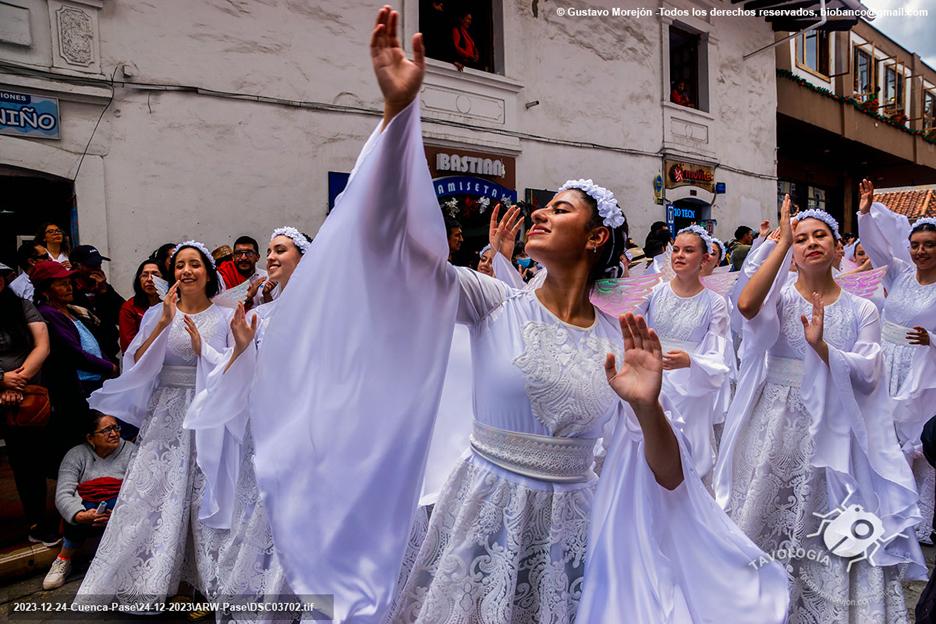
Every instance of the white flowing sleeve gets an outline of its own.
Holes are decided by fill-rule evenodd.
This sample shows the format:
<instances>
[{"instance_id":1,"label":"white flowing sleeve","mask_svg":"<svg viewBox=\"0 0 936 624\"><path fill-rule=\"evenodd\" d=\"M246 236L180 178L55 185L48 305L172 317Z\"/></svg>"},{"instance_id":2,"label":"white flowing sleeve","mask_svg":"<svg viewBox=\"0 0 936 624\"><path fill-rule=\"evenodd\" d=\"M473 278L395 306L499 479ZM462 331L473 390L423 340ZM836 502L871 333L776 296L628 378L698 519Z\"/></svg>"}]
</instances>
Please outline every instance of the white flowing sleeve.
<instances>
[{"instance_id":1,"label":"white flowing sleeve","mask_svg":"<svg viewBox=\"0 0 936 624\"><path fill-rule=\"evenodd\" d=\"M644 624L668 624L698 622L756 622L760 624L780 624L786 620L789 597L787 574L779 563L769 560L716 504L697 476L682 433L676 431L685 481L671 492L659 485L645 459L642 432L631 409L622 403L618 417L620 424L615 429L593 503L583 591L576 622L598 624L621 621L622 614L627 614L627 620ZM660 397L665 411L672 413L675 409L665 396Z\"/></svg>"},{"instance_id":2,"label":"white flowing sleeve","mask_svg":"<svg viewBox=\"0 0 936 624\"><path fill-rule=\"evenodd\" d=\"M520 274L508 259L499 252L495 252L494 258L492 262L492 266L494 271L495 277L514 288L521 289L525 286L522 276Z\"/></svg>"},{"instance_id":3,"label":"white flowing sleeve","mask_svg":"<svg viewBox=\"0 0 936 624\"><path fill-rule=\"evenodd\" d=\"M922 447L921 436L924 425L936 412L936 336L930 331L930 345L915 348L911 361L910 370L899 391L893 398L894 402L894 417L898 438L905 453L910 456L922 457Z\"/></svg>"},{"instance_id":4,"label":"white flowing sleeve","mask_svg":"<svg viewBox=\"0 0 936 624\"><path fill-rule=\"evenodd\" d=\"M382 131L378 126L365 145L340 198L277 301L277 308L263 336L251 398L251 414L264 424L254 428L256 479L269 516L273 538L289 583L296 594L333 594L335 622L380 624L388 614L417 503L459 301L458 272L447 262L448 250L443 220L425 158L417 98Z\"/></svg>"},{"instance_id":5,"label":"white flowing sleeve","mask_svg":"<svg viewBox=\"0 0 936 624\"><path fill-rule=\"evenodd\" d=\"M234 311L225 309L221 312L224 320L220 331L208 340L203 337L202 353L198 359L196 381L196 394L186 413L183 423L183 429L195 430L196 461L206 478L206 486L201 500L198 519L205 525L217 529L229 529L232 521L235 490L242 460L242 445L248 416L247 397L253 376L252 346L226 371L233 349L233 337L230 332L230 323Z\"/></svg>"},{"instance_id":6,"label":"white flowing sleeve","mask_svg":"<svg viewBox=\"0 0 936 624\"><path fill-rule=\"evenodd\" d=\"M859 235L862 246L869 257L874 267L888 266L888 268L883 280L884 287L890 290L895 278L907 269L912 269L913 265L909 252L909 236L911 228L907 217L893 212L881 203L875 202L867 214L858 214Z\"/></svg>"},{"instance_id":7,"label":"white flowing sleeve","mask_svg":"<svg viewBox=\"0 0 936 624\"><path fill-rule=\"evenodd\" d=\"M729 291L728 295L730 328L736 334L741 335L745 319L737 308L737 303L744 288L776 247L775 241L765 239L764 243L752 248L746 257L735 283ZM780 272L778 277L784 273ZM786 270L790 270L787 265Z\"/></svg>"},{"instance_id":8,"label":"white flowing sleeve","mask_svg":"<svg viewBox=\"0 0 936 624\"><path fill-rule=\"evenodd\" d=\"M664 372L664 391L678 406L679 420L674 422L680 429L689 443L697 473L703 477L714 467L715 459L711 441L712 431L716 416L723 415L723 405L718 400L724 391L730 391L728 357L734 357L731 345L727 338L728 326L727 305L724 298L713 293L709 299L713 303L709 315L709 325L703 338L693 352L688 354L691 362L689 367Z\"/></svg>"},{"instance_id":9,"label":"white flowing sleeve","mask_svg":"<svg viewBox=\"0 0 936 624\"><path fill-rule=\"evenodd\" d=\"M884 539L904 533L879 548L868 560L877 567L908 563L906 579L925 580L928 572L913 529L921 518L917 503L918 496L913 476L896 440L890 401L886 388L882 383L883 355L880 344L881 327L877 311L870 302L853 297L859 326L856 343L849 352L829 345L829 366L825 364L812 348L807 348L804 364L804 381L801 397L812 418L810 433L814 446L811 462L815 468L826 470L830 507L856 504L879 517L885 526Z\"/></svg>"},{"instance_id":10,"label":"white flowing sleeve","mask_svg":"<svg viewBox=\"0 0 936 624\"><path fill-rule=\"evenodd\" d=\"M162 306L153 306L144 314L139 331L129 345L124 357L122 373L118 378L106 380L101 388L91 394L88 401L90 407L117 418L137 427L141 426L145 418L150 397L157 384L159 375L162 370L169 333L169 328L164 329L150 346L138 362L134 360L134 355L155 329L162 314Z\"/></svg>"}]
</instances>

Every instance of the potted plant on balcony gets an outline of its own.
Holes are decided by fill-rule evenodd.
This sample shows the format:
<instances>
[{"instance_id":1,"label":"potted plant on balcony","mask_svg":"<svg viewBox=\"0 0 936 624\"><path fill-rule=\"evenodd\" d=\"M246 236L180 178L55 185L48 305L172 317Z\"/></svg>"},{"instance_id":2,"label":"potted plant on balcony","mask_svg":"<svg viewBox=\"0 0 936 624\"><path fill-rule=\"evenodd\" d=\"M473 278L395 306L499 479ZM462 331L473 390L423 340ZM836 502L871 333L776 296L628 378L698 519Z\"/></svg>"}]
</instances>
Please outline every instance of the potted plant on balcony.
<instances>
[{"instance_id":1,"label":"potted plant on balcony","mask_svg":"<svg viewBox=\"0 0 936 624\"><path fill-rule=\"evenodd\" d=\"M898 110L889 114L888 117L894 123L906 126L908 120L908 116L902 111Z\"/></svg>"},{"instance_id":2,"label":"potted plant on balcony","mask_svg":"<svg viewBox=\"0 0 936 624\"><path fill-rule=\"evenodd\" d=\"M873 113L877 111L879 107L877 95L875 95L868 99L861 102L861 107L866 110Z\"/></svg>"}]
</instances>

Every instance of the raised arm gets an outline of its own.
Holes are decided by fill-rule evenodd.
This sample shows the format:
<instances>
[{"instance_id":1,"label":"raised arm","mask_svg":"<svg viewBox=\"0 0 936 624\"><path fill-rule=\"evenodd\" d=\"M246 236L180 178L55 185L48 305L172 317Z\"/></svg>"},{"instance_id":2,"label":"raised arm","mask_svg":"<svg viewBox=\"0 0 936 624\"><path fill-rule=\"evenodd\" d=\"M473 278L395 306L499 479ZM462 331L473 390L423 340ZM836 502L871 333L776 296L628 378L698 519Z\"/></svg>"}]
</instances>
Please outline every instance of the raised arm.
<instances>
[{"instance_id":1,"label":"raised arm","mask_svg":"<svg viewBox=\"0 0 936 624\"><path fill-rule=\"evenodd\" d=\"M744 288L738 300L738 311L748 320L752 319L759 313L770 290L777 278L778 273L793 242L793 235L790 214L791 201L789 195L786 195L781 209L779 241L776 247Z\"/></svg>"},{"instance_id":2,"label":"raised arm","mask_svg":"<svg viewBox=\"0 0 936 624\"><path fill-rule=\"evenodd\" d=\"M418 93L425 73L425 59L422 33L417 33L412 37L413 61L407 59L396 33L400 15L386 4L378 13L376 24L371 36L370 49L375 74L384 98L383 130L387 127L391 120L411 103Z\"/></svg>"},{"instance_id":3,"label":"raised arm","mask_svg":"<svg viewBox=\"0 0 936 624\"><path fill-rule=\"evenodd\" d=\"M898 275L912 265L910 261L907 242L909 238L910 224L906 217L893 212L883 204L873 201L874 185L866 179L860 183L860 197L858 223L861 243L871 262L875 268L887 265L888 269L884 279L884 286L889 289Z\"/></svg>"}]
</instances>

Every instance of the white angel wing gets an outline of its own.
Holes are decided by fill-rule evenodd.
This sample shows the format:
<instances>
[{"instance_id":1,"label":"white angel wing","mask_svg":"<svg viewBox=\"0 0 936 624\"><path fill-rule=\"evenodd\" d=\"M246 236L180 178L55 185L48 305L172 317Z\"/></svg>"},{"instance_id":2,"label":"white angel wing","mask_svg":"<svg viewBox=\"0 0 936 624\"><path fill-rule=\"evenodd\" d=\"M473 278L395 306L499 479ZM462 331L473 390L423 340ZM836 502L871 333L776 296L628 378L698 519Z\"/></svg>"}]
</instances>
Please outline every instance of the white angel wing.
<instances>
[{"instance_id":1,"label":"white angel wing","mask_svg":"<svg viewBox=\"0 0 936 624\"><path fill-rule=\"evenodd\" d=\"M659 273L644 276L598 280L593 287L590 297L593 304L603 311L615 317L628 312L632 312L643 299L652 291L653 287L663 279L663 275Z\"/></svg>"},{"instance_id":2,"label":"white angel wing","mask_svg":"<svg viewBox=\"0 0 936 624\"><path fill-rule=\"evenodd\" d=\"M164 300L169 288L168 282L158 275L154 275L152 278L154 282L155 289L160 300Z\"/></svg>"},{"instance_id":3,"label":"white angel wing","mask_svg":"<svg viewBox=\"0 0 936 624\"><path fill-rule=\"evenodd\" d=\"M245 302L251 285L247 280L237 286L226 289L212 298L211 301L218 306L233 309L237 307L239 303Z\"/></svg>"},{"instance_id":4,"label":"white angel wing","mask_svg":"<svg viewBox=\"0 0 936 624\"><path fill-rule=\"evenodd\" d=\"M860 265L852 260L843 257L840 264L842 273L849 273L856 270L860 268Z\"/></svg>"},{"instance_id":5,"label":"white angel wing","mask_svg":"<svg viewBox=\"0 0 936 624\"><path fill-rule=\"evenodd\" d=\"M868 271L846 274L840 274L834 278L840 287L857 296L865 298L869 298L875 293L887 270L887 265Z\"/></svg>"}]
</instances>

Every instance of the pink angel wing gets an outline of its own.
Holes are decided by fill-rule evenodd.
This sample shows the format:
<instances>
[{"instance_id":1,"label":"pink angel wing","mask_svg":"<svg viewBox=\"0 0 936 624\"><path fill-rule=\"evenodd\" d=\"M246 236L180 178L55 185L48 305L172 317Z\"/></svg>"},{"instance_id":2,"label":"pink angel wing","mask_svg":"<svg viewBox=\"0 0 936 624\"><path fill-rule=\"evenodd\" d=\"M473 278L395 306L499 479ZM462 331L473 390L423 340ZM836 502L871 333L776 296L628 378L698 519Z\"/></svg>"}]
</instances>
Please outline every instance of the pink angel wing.
<instances>
[{"instance_id":1,"label":"pink angel wing","mask_svg":"<svg viewBox=\"0 0 936 624\"><path fill-rule=\"evenodd\" d=\"M732 266L728 265L724 265L726 266L720 266L716 267L713 271L713 274L718 274L729 273Z\"/></svg>"},{"instance_id":2,"label":"pink angel wing","mask_svg":"<svg viewBox=\"0 0 936 624\"><path fill-rule=\"evenodd\" d=\"M672 245L667 245L665 250L661 268L661 272L664 281L672 281L676 276L672 266Z\"/></svg>"},{"instance_id":3,"label":"pink angel wing","mask_svg":"<svg viewBox=\"0 0 936 624\"><path fill-rule=\"evenodd\" d=\"M703 286L725 297L738 278L741 272L732 272L730 273L720 273L702 277L701 279Z\"/></svg>"},{"instance_id":4,"label":"pink angel wing","mask_svg":"<svg viewBox=\"0 0 936 624\"><path fill-rule=\"evenodd\" d=\"M844 257L841 261L841 273L848 273L857 270L861 266L853 261Z\"/></svg>"},{"instance_id":5,"label":"pink angel wing","mask_svg":"<svg viewBox=\"0 0 936 624\"><path fill-rule=\"evenodd\" d=\"M246 301L247 295L251 285L247 280L237 286L227 289L213 297L211 300L215 305L222 307L234 309L238 304Z\"/></svg>"},{"instance_id":6,"label":"pink angel wing","mask_svg":"<svg viewBox=\"0 0 936 624\"><path fill-rule=\"evenodd\" d=\"M887 265L868 271L836 276L834 279L842 288L854 295L865 298L871 297L877 289L887 271Z\"/></svg>"},{"instance_id":7,"label":"pink angel wing","mask_svg":"<svg viewBox=\"0 0 936 624\"><path fill-rule=\"evenodd\" d=\"M658 273L645 276L598 280L592 290L590 297L592 303L602 311L615 317L628 312L632 312L643 299L651 292L653 287L662 279L663 275Z\"/></svg>"}]
</instances>

